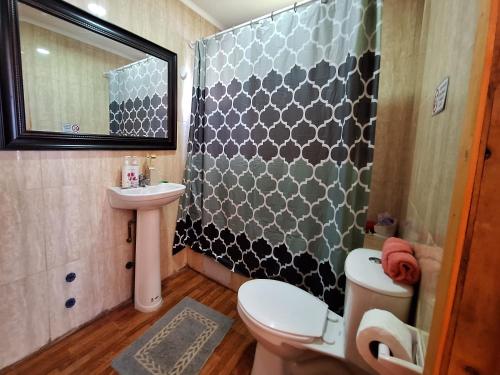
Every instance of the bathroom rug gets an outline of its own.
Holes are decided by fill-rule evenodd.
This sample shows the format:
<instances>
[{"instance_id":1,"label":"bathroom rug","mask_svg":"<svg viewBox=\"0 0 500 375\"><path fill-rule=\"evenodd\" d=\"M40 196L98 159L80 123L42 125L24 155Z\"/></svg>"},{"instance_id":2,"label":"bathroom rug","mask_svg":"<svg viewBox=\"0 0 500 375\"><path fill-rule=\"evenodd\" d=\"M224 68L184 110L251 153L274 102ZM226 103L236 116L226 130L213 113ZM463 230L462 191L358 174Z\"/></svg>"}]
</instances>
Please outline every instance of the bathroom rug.
<instances>
[{"instance_id":1,"label":"bathroom rug","mask_svg":"<svg viewBox=\"0 0 500 375\"><path fill-rule=\"evenodd\" d=\"M111 366L121 375L191 375L198 374L202 367L230 329L233 320L222 314L188 297L186 297L171 309L140 337L114 359Z\"/></svg>"}]
</instances>

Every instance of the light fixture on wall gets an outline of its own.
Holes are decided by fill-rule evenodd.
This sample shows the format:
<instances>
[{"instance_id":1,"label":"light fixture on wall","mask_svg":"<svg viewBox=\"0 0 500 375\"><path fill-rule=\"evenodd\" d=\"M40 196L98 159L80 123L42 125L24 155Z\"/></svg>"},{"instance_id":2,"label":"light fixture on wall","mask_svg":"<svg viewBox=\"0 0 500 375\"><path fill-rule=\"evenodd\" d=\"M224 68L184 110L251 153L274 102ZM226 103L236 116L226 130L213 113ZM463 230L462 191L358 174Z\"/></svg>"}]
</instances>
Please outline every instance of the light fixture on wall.
<instances>
[{"instance_id":1,"label":"light fixture on wall","mask_svg":"<svg viewBox=\"0 0 500 375\"><path fill-rule=\"evenodd\" d=\"M40 54L45 55L49 55L50 53L50 51L49 50L44 48L39 47L35 49L37 50L36 51Z\"/></svg>"},{"instance_id":2,"label":"light fixture on wall","mask_svg":"<svg viewBox=\"0 0 500 375\"><path fill-rule=\"evenodd\" d=\"M90 12L95 15L99 17L103 17L105 16L107 12L105 8L102 6L95 3L89 3L87 7Z\"/></svg>"}]
</instances>

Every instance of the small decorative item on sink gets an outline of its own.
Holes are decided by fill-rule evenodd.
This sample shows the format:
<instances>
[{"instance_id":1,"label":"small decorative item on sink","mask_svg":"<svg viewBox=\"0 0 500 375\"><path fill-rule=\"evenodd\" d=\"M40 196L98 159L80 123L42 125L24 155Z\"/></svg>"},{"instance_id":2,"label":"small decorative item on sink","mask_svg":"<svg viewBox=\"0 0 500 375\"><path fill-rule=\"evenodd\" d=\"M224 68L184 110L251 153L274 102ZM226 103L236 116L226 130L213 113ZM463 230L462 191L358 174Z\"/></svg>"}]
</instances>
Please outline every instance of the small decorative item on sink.
<instances>
[{"instance_id":1,"label":"small decorative item on sink","mask_svg":"<svg viewBox=\"0 0 500 375\"><path fill-rule=\"evenodd\" d=\"M125 189L118 187L108 187L108 198L111 206L120 209L137 210L135 280L134 304L137 310L144 312L149 312L157 310L162 305L161 290L160 259L160 221L161 207L174 201L182 195L185 189L184 185L173 183L161 183L157 185Z\"/></svg>"},{"instance_id":2,"label":"small decorative item on sink","mask_svg":"<svg viewBox=\"0 0 500 375\"><path fill-rule=\"evenodd\" d=\"M121 188L131 188L138 187L139 179L139 159L135 156L124 156L122 164L122 177Z\"/></svg>"}]
</instances>

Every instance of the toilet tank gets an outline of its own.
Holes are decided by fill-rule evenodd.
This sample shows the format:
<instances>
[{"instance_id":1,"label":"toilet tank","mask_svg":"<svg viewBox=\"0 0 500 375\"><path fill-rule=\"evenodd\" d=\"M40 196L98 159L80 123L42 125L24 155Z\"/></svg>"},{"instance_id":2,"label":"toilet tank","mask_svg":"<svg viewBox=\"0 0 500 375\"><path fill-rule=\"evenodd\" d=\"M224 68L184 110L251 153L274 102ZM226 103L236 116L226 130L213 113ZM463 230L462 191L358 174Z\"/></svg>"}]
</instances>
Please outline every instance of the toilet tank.
<instances>
[{"instance_id":1,"label":"toilet tank","mask_svg":"<svg viewBox=\"0 0 500 375\"><path fill-rule=\"evenodd\" d=\"M366 368L364 361L358 354L356 346L356 338L357 330L364 313L373 308L381 309L391 312L403 322L408 322L412 296L414 291L412 286L395 282L384 273L381 263L381 251L361 248L349 253L345 262L346 285L344 311L345 355L347 360L361 367Z\"/></svg>"}]
</instances>

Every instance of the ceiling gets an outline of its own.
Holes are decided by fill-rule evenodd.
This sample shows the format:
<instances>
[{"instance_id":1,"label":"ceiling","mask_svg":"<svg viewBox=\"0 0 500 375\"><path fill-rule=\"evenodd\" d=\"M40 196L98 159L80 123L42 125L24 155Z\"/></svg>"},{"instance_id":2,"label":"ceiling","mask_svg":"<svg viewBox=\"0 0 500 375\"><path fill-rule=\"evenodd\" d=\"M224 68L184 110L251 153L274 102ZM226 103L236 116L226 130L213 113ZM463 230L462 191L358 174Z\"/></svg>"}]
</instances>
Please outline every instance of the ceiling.
<instances>
[{"instance_id":1,"label":"ceiling","mask_svg":"<svg viewBox=\"0 0 500 375\"><path fill-rule=\"evenodd\" d=\"M289 0L179 0L206 19L222 30L229 28L262 16L293 4L297 1Z\"/></svg>"}]
</instances>

